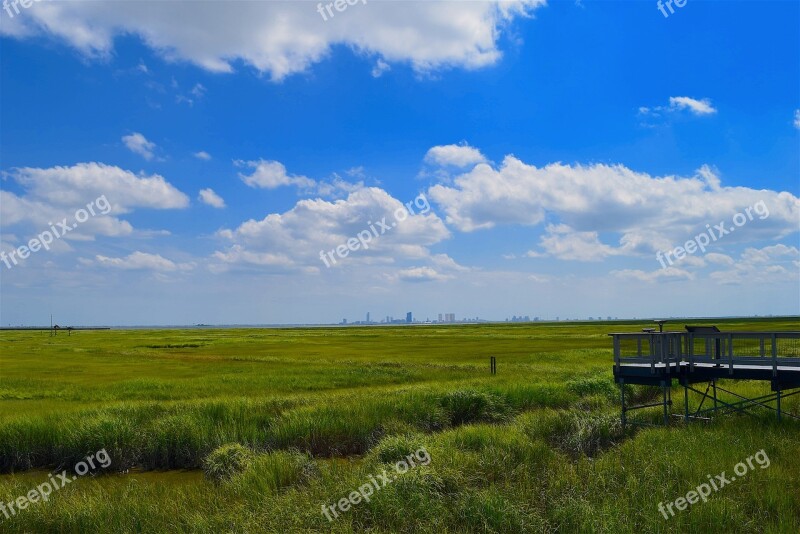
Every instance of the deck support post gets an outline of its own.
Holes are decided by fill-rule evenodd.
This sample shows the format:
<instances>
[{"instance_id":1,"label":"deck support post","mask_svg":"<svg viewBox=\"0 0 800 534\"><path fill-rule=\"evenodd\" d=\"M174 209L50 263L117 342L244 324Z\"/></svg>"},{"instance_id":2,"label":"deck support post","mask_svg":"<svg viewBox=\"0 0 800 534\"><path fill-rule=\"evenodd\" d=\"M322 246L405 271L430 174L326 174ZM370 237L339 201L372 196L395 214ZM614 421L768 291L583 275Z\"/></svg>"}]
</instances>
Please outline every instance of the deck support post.
<instances>
[{"instance_id":1,"label":"deck support post","mask_svg":"<svg viewBox=\"0 0 800 534\"><path fill-rule=\"evenodd\" d=\"M777 404L777 417L779 423L781 420L781 392L780 388L778 388L776 396Z\"/></svg>"},{"instance_id":2,"label":"deck support post","mask_svg":"<svg viewBox=\"0 0 800 534\"><path fill-rule=\"evenodd\" d=\"M715 415L716 415L718 408L717 397L717 393L716 380L712 380L713 393L714 407L714 411Z\"/></svg>"},{"instance_id":3,"label":"deck support post","mask_svg":"<svg viewBox=\"0 0 800 534\"><path fill-rule=\"evenodd\" d=\"M625 397L624 380L620 380L621 402L622 408L621 417L623 429L625 428L627 422L626 419L626 410Z\"/></svg>"},{"instance_id":4,"label":"deck support post","mask_svg":"<svg viewBox=\"0 0 800 534\"><path fill-rule=\"evenodd\" d=\"M685 384L684 387L684 401L685 407L684 405L685 410L684 419L687 424L689 421L689 397L688 386L687 388Z\"/></svg>"},{"instance_id":5,"label":"deck support post","mask_svg":"<svg viewBox=\"0 0 800 534\"><path fill-rule=\"evenodd\" d=\"M663 410L664 424L665 426L669 424L668 407L668 401L667 397L669 388L664 381L663 386Z\"/></svg>"}]
</instances>

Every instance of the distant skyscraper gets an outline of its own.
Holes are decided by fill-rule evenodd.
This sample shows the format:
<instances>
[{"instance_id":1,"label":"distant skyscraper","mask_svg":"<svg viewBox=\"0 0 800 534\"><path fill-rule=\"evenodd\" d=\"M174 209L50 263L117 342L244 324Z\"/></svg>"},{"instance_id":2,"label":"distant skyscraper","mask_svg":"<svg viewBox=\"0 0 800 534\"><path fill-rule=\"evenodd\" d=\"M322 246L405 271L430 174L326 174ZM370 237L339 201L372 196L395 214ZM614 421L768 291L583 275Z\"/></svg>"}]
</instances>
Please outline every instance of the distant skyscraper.
<instances>
[{"instance_id":1,"label":"distant skyscraper","mask_svg":"<svg viewBox=\"0 0 800 534\"><path fill-rule=\"evenodd\" d=\"M366 317L366 323L370 323L370 312L367 312Z\"/></svg>"},{"instance_id":2,"label":"distant skyscraper","mask_svg":"<svg viewBox=\"0 0 800 534\"><path fill-rule=\"evenodd\" d=\"M440 314L438 314L438 322L443 322L443 316L440 312Z\"/></svg>"},{"instance_id":3,"label":"distant skyscraper","mask_svg":"<svg viewBox=\"0 0 800 534\"><path fill-rule=\"evenodd\" d=\"M407 312L406 317L406 323L410 324L411 322L412 324L412 312Z\"/></svg>"}]
</instances>

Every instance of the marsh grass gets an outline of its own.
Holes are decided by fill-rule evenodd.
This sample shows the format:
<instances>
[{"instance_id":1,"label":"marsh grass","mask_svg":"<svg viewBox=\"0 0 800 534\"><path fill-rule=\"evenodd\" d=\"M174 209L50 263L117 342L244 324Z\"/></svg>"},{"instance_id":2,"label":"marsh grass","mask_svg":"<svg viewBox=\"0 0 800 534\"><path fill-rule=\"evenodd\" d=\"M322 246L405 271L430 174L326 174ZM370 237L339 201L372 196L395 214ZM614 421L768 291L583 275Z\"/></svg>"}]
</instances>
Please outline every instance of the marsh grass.
<instances>
[{"instance_id":1,"label":"marsh grass","mask_svg":"<svg viewBox=\"0 0 800 534\"><path fill-rule=\"evenodd\" d=\"M214 482L218 483L229 480L236 475L240 474L253 464L254 455L252 451L238 443L227 444L217 448L205 457L203 461L203 470L206 477Z\"/></svg>"},{"instance_id":2,"label":"marsh grass","mask_svg":"<svg viewBox=\"0 0 800 534\"><path fill-rule=\"evenodd\" d=\"M725 416L709 424L676 424L668 428L624 432L619 425L618 390L612 381L609 331L639 330L640 324L550 324L401 328L85 332L53 339L30 332L0 333L0 472L0 500L8 502L46 480L48 470L68 469L85 456L105 447L113 463L104 476L85 476L9 520L0 515L0 530L6 532L567 532L800 532L800 426L791 420L778 425L767 410L757 417ZM712 475L726 470L763 448L772 466L757 470L668 521L657 512L658 503L677 499ZM320 506L334 502L422 445L430 453L431 463L409 471L329 524ZM794 320L716 322L724 329L796 330ZM643 402L660 394L657 388L632 387L626 391L629 400ZM764 391L765 384L740 383L727 386L750 395ZM498 375L488 374L488 356L498 355ZM786 401L785 410L800 413L796 396ZM675 394L673 411L682 411L682 398ZM658 419L658 409L641 417Z\"/></svg>"}]
</instances>

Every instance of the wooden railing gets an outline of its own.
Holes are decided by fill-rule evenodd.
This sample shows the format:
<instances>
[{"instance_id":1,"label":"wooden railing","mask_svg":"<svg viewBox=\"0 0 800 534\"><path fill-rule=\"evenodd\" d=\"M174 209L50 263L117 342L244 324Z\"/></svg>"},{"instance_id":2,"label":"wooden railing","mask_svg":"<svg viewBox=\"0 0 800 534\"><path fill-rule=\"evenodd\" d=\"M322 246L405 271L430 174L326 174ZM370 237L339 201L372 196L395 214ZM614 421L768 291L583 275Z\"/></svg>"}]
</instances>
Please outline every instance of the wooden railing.
<instances>
[{"instance_id":1,"label":"wooden railing","mask_svg":"<svg viewBox=\"0 0 800 534\"><path fill-rule=\"evenodd\" d=\"M673 365L688 364L693 372L697 364L713 364L719 367L727 366L733 375L734 365L747 365L773 369L773 376L777 376L779 367L800 368L800 332L731 332L709 333L675 332L645 332L641 333L613 333L614 355L615 369L619 370L621 366L633 364L649 364L653 374L657 368L666 368Z\"/></svg>"}]
</instances>

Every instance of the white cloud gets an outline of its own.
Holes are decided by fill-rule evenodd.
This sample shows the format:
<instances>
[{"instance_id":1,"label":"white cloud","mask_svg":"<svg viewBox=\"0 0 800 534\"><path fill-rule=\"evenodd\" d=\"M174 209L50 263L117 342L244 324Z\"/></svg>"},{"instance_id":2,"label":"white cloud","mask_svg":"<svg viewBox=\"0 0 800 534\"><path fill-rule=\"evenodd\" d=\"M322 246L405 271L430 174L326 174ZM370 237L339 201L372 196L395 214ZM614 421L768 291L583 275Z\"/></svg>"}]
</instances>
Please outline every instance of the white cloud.
<instances>
[{"instance_id":1,"label":"white cloud","mask_svg":"<svg viewBox=\"0 0 800 534\"><path fill-rule=\"evenodd\" d=\"M717 110L712 105L709 99L698 100L690 97L681 96L679 97L670 97L669 102L672 109L682 110L686 109L690 110L693 114L702 116L717 113Z\"/></svg>"},{"instance_id":2,"label":"white cloud","mask_svg":"<svg viewBox=\"0 0 800 534\"><path fill-rule=\"evenodd\" d=\"M547 255L560 259L566 260L589 261L600 261L609 256L619 254L619 251L610 246L604 244L599 241L597 232L590 231L586 232L577 232L566 225L548 225L546 229L547 235L541 237L540 245ZM539 257L544 255L535 251L528 251L527 257Z\"/></svg>"},{"instance_id":3,"label":"white cloud","mask_svg":"<svg viewBox=\"0 0 800 534\"><path fill-rule=\"evenodd\" d=\"M701 268L706 266L706 261L703 257L688 255L679 261L679 264L685 267L692 267Z\"/></svg>"},{"instance_id":4,"label":"white cloud","mask_svg":"<svg viewBox=\"0 0 800 534\"><path fill-rule=\"evenodd\" d=\"M725 236L725 243L731 244L764 239L778 239L797 232L800 219L800 200L791 193L722 186L717 174L707 167L701 168L694 177L656 177L634 171L621 165L567 165L559 163L538 167L526 164L512 156L507 156L498 169L483 163L455 178L452 186L439 184L430 188L428 196L440 206L446 215L446 222L465 232L491 228L500 225L539 225L546 219L567 225L578 235L553 235L548 243L551 252L559 252L562 256L587 257L587 247L593 247L593 254L608 255L613 253L593 236L580 232L598 232L618 235L619 249L614 253L647 254L670 249L705 231L707 225L730 220L735 215L762 201L769 212L768 219L757 216L734 234Z\"/></svg>"},{"instance_id":5,"label":"white cloud","mask_svg":"<svg viewBox=\"0 0 800 534\"><path fill-rule=\"evenodd\" d=\"M231 72L238 61L278 80L305 70L328 55L333 45L344 45L363 55L380 57L387 62L407 62L420 73L454 66L472 69L494 64L501 58L498 41L506 24L516 18L530 16L535 9L545 5L545 0L514 0L471 2L372 2L325 22L316 12L316 3L300 2L241 2L232 10L228 2L155 2L55 2L38 4L23 17L6 19L0 33L17 38L28 38L39 35L55 36L90 58L106 58L112 56L115 38L122 35L137 35L156 53L170 61L187 61L213 72Z\"/></svg>"},{"instance_id":6,"label":"white cloud","mask_svg":"<svg viewBox=\"0 0 800 534\"><path fill-rule=\"evenodd\" d=\"M286 255L266 252L253 252L246 250L240 245L234 245L225 252L218 251L213 254L215 258L229 264L239 263L259 266L278 267L287 269L291 269L297 267L296 263Z\"/></svg>"},{"instance_id":7,"label":"white cloud","mask_svg":"<svg viewBox=\"0 0 800 534\"><path fill-rule=\"evenodd\" d=\"M369 232L371 227L378 229L380 235L368 243L369 248L359 250L342 259L337 258L335 268L350 268L355 265L388 264L404 261L419 263L426 260L439 270L459 270L457 265L448 262L446 256L432 256L428 247L449 238L450 233L439 218L430 212L424 214L413 204L415 212L386 231L380 230L379 220L391 225L398 210L405 209L402 203L380 188L360 188L349 194L346 199L331 202L321 199L299 201L289 212L268 214L263 220L248 220L234 230L222 230L218 235L230 243L230 248L215 253L215 258L228 265L239 264L274 267L282 270L325 267L319 254L335 249L363 231Z\"/></svg>"},{"instance_id":8,"label":"white cloud","mask_svg":"<svg viewBox=\"0 0 800 534\"><path fill-rule=\"evenodd\" d=\"M632 279L644 282L651 283L663 281L694 280L694 275L687 271L673 267L669 267L665 269L660 269L651 272L647 272L640 270L634 270L628 269L611 271L611 274L619 278L626 279Z\"/></svg>"},{"instance_id":9,"label":"white cloud","mask_svg":"<svg viewBox=\"0 0 800 534\"><path fill-rule=\"evenodd\" d=\"M202 84L198 83L193 86L193 88L189 91L188 95L180 94L180 93L176 95L176 102L188 104L191 107L198 101L202 100L207 90ZM177 82L173 79L173 89L179 90Z\"/></svg>"},{"instance_id":10,"label":"white cloud","mask_svg":"<svg viewBox=\"0 0 800 534\"><path fill-rule=\"evenodd\" d=\"M296 186L303 189L310 189L316 185L316 181L304 176L293 175L289 175L286 168L282 163L275 161L257 160L259 161L237 162L237 165L251 168L253 170L252 174L247 175L242 173L239 174L240 178L250 187L257 188L274 189L283 186Z\"/></svg>"},{"instance_id":11,"label":"white cloud","mask_svg":"<svg viewBox=\"0 0 800 534\"><path fill-rule=\"evenodd\" d=\"M452 145L434 146L428 151L425 157L425 162L432 165L449 166L463 168L487 161L480 151L466 144Z\"/></svg>"},{"instance_id":12,"label":"white cloud","mask_svg":"<svg viewBox=\"0 0 800 534\"><path fill-rule=\"evenodd\" d=\"M113 209L108 215L95 208L96 215L88 218L85 222L78 224L72 222L76 209L84 209L88 202L72 207L55 205L26 196L21 197L6 191L0 191L0 204L3 210L0 228L19 227L21 232L28 236L33 236L43 232L66 217L69 225L75 227L68 233L64 233L64 239L74 241L85 241L93 239L97 235L112 237L126 236L133 234L133 228L129 222L116 218L113 214ZM72 249L66 245L61 249L64 251ZM58 242L63 243L63 239Z\"/></svg>"},{"instance_id":13,"label":"white cloud","mask_svg":"<svg viewBox=\"0 0 800 534\"><path fill-rule=\"evenodd\" d=\"M198 197L200 201L207 205L220 209L226 207L224 200L210 188L206 188L201 190Z\"/></svg>"},{"instance_id":14,"label":"white cloud","mask_svg":"<svg viewBox=\"0 0 800 534\"><path fill-rule=\"evenodd\" d=\"M699 116L705 116L717 113L710 100L706 98L699 100L694 98L683 96L669 97L669 105L648 107L649 106L641 106L638 110L640 116L649 119L665 119L668 115L687 110L694 115ZM642 126L653 126L653 124L645 124Z\"/></svg>"},{"instance_id":15,"label":"white cloud","mask_svg":"<svg viewBox=\"0 0 800 534\"><path fill-rule=\"evenodd\" d=\"M201 160L208 161L212 159L211 155L208 152L204 151L200 151L195 153L194 152L194 157Z\"/></svg>"},{"instance_id":16,"label":"white cloud","mask_svg":"<svg viewBox=\"0 0 800 534\"><path fill-rule=\"evenodd\" d=\"M162 272L186 271L194 269L194 264L190 263L176 263L157 254L153 254L137 251L123 258L114 258L98 255L95 258L96 263L101 266L121 269L126 270L148 270Z\"/></svg>"},{"instance_id":17,"label":"white cloud","mask_svg":"<svg viewBox=\"0 0 800 534\"><path fill-rule=\"evenodd\" d=\"M721 265L732 265L736 262L732 257L724 254L718 253L706 253L705 258L709 263Z\"/></svg>"},{"instance_id":18,"label":"white cloud","mask_svg":"<svg viewBox=\"0 0 800 534\"><path fill-rule=\"evenodd\" d=\"M435 269L428 267L416 267L399 270L396 277L401 281L410 282L425 282L446 280L453 277L438 273Z\"/></svg>"},{"instance_id":19,"label":"white cloud","mask_svg":"<svg viewBox=\"0 0 800 534\"><path fill-rule=\"evenodd\" d=\"M182 208L188 206L188 197L168 183L160 175L138 176L119 168L98 163L81 163L71 167L33 168L17 168L5 174L23 187L24 193L20 195L7 191L0 191L0 204L2 208L1 229L18 228L20 233L29 236L37 235L64 218L72 221L77 210L92 205L96 213L64 235L64 240L77 241L93 240L96 236L120 237L133 234L134 230L130 223L117 217L138 208L165 209ZM63 250L71 250L63 240L59 240Z\"/></svg>"},{"instance_id":20,"label":"white cloud","mask_svg":"<svg viewBox=\"0 0 800 534\"><path fill-rule=\"evenodd\" d=\"M800 109L795 110L794 119L794 124L795 128L800 129Z\"/></svg>"},{"instance_id":21,"label":"white cloud","mask_svg":"<svg viewBox=\"0 0 800 534\"><path fill-rule=\"evenodd\" d=\"M730 269L713 272L709 275L711 279L721 284L733 285L746 284L765 284L788 281L797 282L800 278L800 248L779 244L764 247L760 249L754 248L746 248L737 261L725 264Z\"/></svg>"},{"instance_id":22,"label":"white cloud","mask_svg":"<svg viewBox=\"0 0 800 534\"><path fill-rule=\"evenodd\" d=\"M466 272L471 270L467 267L465 267L456 263L452 258L445 254L438 254L431 257L433 265L437 267L442 271L461 272Z\"/></svg>"},{"instance_id":23,"label":"white cloud","mask_svg":"<svg viewBox=\"0 0 800 534\"><path fill-rule=\"evenodd\" d=\"M166 181L162 176L156 174L139 176L118 167L94 162L77 164L70 167L58 166L50 168L33 168L27 167L14 169L10 174L12 178L24 187L32 198L55 205L77 208L105 194L117 213L126 212L133 208L169 209L184 208L189 205L188 197Z\"/></svg>"},{"instance_id":24,"label":"white cloud","mask_svg":"<svg viewBox=\"0 0 800 534\"><path fill-rule=\"evenodd\" d=\"M155 143L149 141L140 133L136 132L121 138L127 148L133 152L141 156L146 160L149 161L153 159L155 154L154 153L156 147Z\"/></svg>"},{"instance_id":25,"label":"white cloud","mask_svg":"<svg viewBox=\"0 0 800 534\"><path fill-rule=\"evenodd\" d=\"M800 250L795 247L782 244L776 244L759 249L753 248L747 248L741 255L742 260L750 264L765 264L779 261L783 258L792 259L800 259Z\"/></svg>"},{"instance_id":26,"label":"white cloud","mask_svg":"<svg viewBox=\"0 0 800 534\"><path fill-rule=\"evenodd\" d=\"M383 60L379 58L376 62L375 66L373 68L371 73L373 77L378 78L382 76L385 73L391 70L391 66Z\"/></svg>"}]
</instances>

